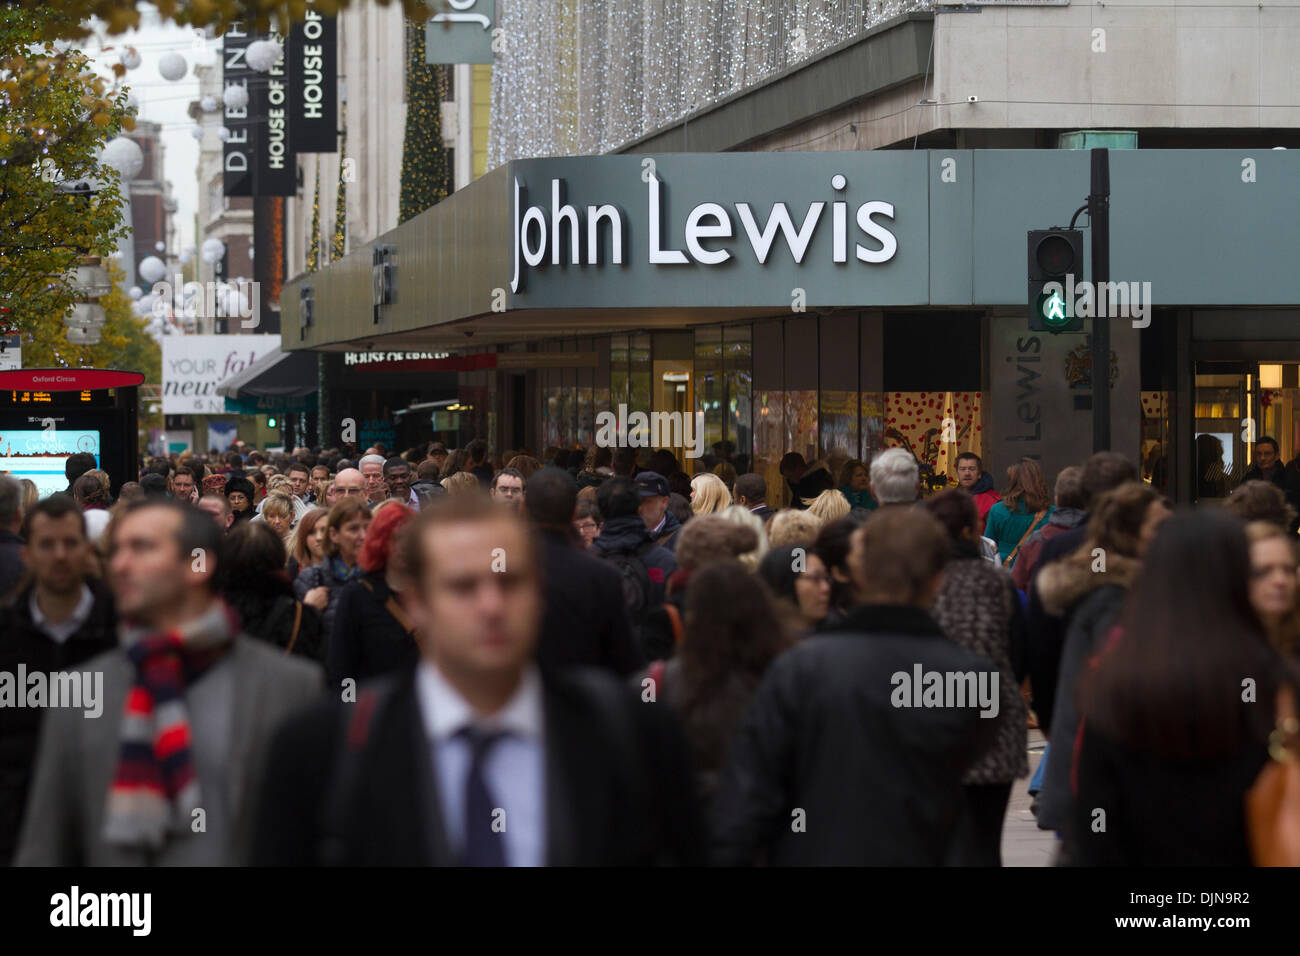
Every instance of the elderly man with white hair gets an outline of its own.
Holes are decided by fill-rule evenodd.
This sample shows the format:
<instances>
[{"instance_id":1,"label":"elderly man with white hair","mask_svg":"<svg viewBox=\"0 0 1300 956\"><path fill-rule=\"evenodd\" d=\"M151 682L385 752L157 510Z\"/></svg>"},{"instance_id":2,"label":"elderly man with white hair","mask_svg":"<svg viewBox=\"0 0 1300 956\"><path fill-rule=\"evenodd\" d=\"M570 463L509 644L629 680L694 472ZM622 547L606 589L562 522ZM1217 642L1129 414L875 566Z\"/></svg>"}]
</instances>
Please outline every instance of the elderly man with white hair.
<instances>
[{"instance_id":1,"label":"elderly man with white hair","mask_svg":"<svg viewBox=\"0 0 1300 956\"><path fill-rule=\"evenodd\" d=\"M910 504L918 500L920 487L919 466L913 455L904 449L895 447L885 450L875 457L870 466L870 488L872 494L880 506Z\"/></svg>"},{"instance_id":2,"label":"elderly man with white hair","mask_svg":"<svg viewBox=\"0 0 1300 956\"><path fill-rule=\"evenodd\" d=\"M364 487L367 503L372 507L388 497L388 490L383 475L385 460L383 456L376 454L367 454L360 459L359 467L364 479Z\"/></svg>"},{"instance_id":3,"label":"elderly man with white hair","mask_svg":"<svg viewBox=\"0 0 1300 956\"><path fill-rule=\"evenodd\" d=\"M913 455L904 449L896 447L885 450L875 457L870 466L870 479L869 484L872 494L881 507L892 506L910 506L919 500L920 484L919 466ZM996 543L983 535L979 541L983 557L992 563L999 564Z\"/></svg>"}]
</instances>

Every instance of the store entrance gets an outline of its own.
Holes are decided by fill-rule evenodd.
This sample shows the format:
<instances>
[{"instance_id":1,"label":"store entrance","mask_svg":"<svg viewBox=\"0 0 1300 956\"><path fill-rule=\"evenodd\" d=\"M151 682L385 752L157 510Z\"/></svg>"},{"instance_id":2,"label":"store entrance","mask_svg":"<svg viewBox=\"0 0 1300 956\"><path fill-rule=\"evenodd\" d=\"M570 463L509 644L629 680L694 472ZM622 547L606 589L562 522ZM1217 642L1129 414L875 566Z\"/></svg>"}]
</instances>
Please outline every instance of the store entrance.
<instances>
[{"instance_id":1,"label":"store entrance","mask_svg":"<svg viewBox=\"0 0 1300 956\"><path fill-rule=\"evenodd\" d=\"M1281 464L1292 461L1300 450L1300 362L1292 361L1196 361L1194 372L1194 460L1195 496L1198 501L1226 498L1244 479L1256 462L1256 443L1265 436L1276 440Z\"/></svg>"}]
</instances>

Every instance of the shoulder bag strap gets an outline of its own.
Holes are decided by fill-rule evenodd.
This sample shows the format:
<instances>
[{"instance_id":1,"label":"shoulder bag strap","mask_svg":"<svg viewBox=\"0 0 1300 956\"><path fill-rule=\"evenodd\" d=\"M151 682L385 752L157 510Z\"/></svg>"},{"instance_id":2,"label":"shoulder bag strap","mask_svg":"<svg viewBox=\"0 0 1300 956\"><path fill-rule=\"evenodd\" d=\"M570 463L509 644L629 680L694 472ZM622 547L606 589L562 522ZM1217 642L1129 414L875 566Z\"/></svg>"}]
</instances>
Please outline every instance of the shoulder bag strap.
<instances>
[{"instance_id":1,"label":"shoulder bag strap","mask_svg":"<svg viewBox=\"0 0 1300 956\"><path fill-rule=\"evenodd\" d=\"M410 619L395 598L390 595L384 606L406 632L410 636L414 639L414 626Z\"/></svg>"},{"instance_id":2,"label":"shoulder bag strap","mask_svg":"<svg viewBox=\"0 0 1300 956\"><path fill-rule=\"evenodd\" d=\"M671 601L666 600L663 605L665 611L669 619L675 645L680 644L683 633L683 626L681 616L679 611L675 604Z\"/></svg>"},{"instance_id":3,"label":"shoulder bag strap","mask_svg":"<svg viewBox=\"0 0 1300 956\"><path fill-rule=\"evenodd\" d=\"M414 637L414 625L397 600L390 594L384 605L385 609L389 612L409 636ZM367 579L359 578L360 584L373 594L375 589Z\"/></svg>"},{"instance_id":4,"label":"shoulder bag strap","mask_svg":"<svg viewBox=\"0 0 1300 956\"><path fill-rule=\"evenodd\" d=\"M302 618L303 608L303 604L299 601L295 601L295 610L294 623L290 640L284 652L286 656L290 655L296 642L296 639L299 633Z\"/></svg>"},{"instance_id":5,"label":"shoulder bag strap","mask_svg":"<svg viewBox=\"0 0 1300 956\"><path fill-rule=\"evenodd\" d=\"M1029 535L1035 530L1039 522L1046 513L1046 510L1035 513L1033 519L1028 527L1017 543L1015 547L1004 562L1004 566L1009 566L1015 559L1021 546Z\"/></svg>"}]
</instances>

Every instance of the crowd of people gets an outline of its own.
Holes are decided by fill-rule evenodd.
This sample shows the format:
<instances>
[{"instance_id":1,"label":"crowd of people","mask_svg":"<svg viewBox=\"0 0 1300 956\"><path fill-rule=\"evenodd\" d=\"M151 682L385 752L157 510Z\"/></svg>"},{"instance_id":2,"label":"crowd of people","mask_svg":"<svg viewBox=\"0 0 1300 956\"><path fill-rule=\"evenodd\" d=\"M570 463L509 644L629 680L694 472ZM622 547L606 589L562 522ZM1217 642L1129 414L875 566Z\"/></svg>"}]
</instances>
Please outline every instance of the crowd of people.
<instances>
[{"instance_id":1,"label":"crowd of people","mask_svg":"<svg viewBox=\"0 0 1300 956\"><path fill-rule=\"evenodd\" d=\"M1246 809L1274 762L1300 631L1294 510L1277 482L1248 481L1222 505L1176 513L1123 455L1103 451L1047 480L1034 459L1012 464L1000 489L976 453L959 456L954 487L932 492L911 453L896 447L832 468L793 453L780 461L780 487L724 461L690 475L670 451L601 448L493 454L482 440L460 449L299 449L273 456L248 448L156 458L119 487L85 454L67 459L67 491L38 498L32 485L0 474L0 860L19 865L335 865L772 864L998 865L1011 789L1029 776L1028 731L1036 726L1051 742L1029 786L1040 827L1058 833L1058 862L1072 864L1250 864L1279 829ZM75 707L26 705L4 692L3 675L65 674L102 680L100 716ZM930 693L929 674L964 676L993 695L978 701Z\"/></svg>"}]
</instances>

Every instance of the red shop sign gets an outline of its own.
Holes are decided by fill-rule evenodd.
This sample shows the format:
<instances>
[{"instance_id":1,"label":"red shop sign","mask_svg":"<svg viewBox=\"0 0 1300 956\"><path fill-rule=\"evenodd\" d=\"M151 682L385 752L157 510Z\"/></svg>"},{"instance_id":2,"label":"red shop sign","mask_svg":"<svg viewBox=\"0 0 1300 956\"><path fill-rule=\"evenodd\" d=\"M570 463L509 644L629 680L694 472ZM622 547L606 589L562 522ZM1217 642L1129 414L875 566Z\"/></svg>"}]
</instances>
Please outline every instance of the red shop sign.
<instances>
[{"instance_id":1,"label":"red shop sign","mask_svg":"<svg viewBox=\"0 0 1300 956\"><path fill-rule=\"evenodd\" d=\"M24 369L0 371L0 390L77 391L137 386L143 383L145 377L143 373L137 372L87 368L62 368L58 369Z\"/></svg>"}]
</instances>

